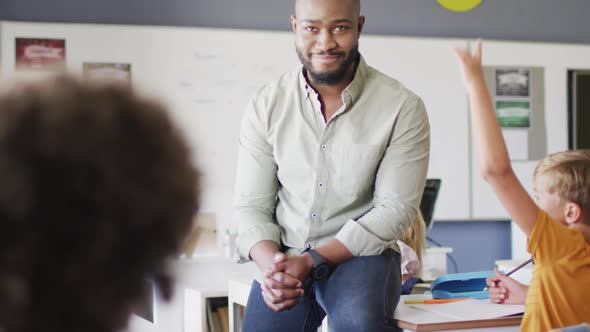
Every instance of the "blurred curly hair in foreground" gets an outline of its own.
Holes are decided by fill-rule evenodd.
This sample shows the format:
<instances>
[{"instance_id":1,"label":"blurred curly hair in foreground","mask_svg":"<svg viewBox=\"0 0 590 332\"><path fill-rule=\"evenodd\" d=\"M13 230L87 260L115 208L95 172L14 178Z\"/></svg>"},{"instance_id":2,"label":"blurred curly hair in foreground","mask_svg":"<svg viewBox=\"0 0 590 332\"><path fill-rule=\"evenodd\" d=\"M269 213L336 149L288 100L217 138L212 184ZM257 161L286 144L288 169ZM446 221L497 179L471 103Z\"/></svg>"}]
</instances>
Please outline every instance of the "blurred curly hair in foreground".
<instances>
[{"instance_id":1,"label":"blurred curly hair in foreground","mask_svg":"<svg viewBox=\"0 0 590 332\"><path fill-rule=\"evenodd\" d=\"M192 218L198 206L199 176L192 164L188 146L163 106L156 102L137 95L129 87L83 82L71 77L62 76L40 82L23 84L9 89L0 95L0 332L61 331L110 332L124 329L133 310L140 305L145 296L144 280L151 278L167 300L171 297L173 279L166 262L177 254L186 235L191 228Z\"/></svg>"}]
</instances>

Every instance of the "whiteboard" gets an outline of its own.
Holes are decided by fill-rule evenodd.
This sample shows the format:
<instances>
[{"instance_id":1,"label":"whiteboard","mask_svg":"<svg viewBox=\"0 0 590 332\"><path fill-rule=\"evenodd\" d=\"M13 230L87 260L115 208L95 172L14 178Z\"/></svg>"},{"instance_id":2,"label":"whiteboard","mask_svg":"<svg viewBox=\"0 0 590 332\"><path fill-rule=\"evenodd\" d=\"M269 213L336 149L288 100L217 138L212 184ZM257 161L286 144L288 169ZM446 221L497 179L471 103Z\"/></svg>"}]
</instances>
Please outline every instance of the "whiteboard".
<instances>
[{"instance_id":1,"label":"whiteboard","mask_svg":"<svg viewBox=\"0 0 590 332\"><path fill-rule=\"evenodd\" d=\"M293 33L282 32L217 29L76 24L3 22L1 26L1 67L5 79L15 75L14 66L15 60L14 37L66 38L66 59L68 71L81 72L82 63L87 61L132 63L133 84L161 97L171 106L174 115L189 139L196 154L195 160L204 174L203 210L216 211L218 222L230 222L239 125L247 101L258 88L299 64L294 48ZM467 102L462 88L456 63L451 52L451 45L465 45L461 40L425 39L362 35L359 48L370 65L399 80L423 98L430 116L432 140L431 158L428 176L442 178L442 186L434 218L455 220L468 219L470 215L469 155L467 127Z\"/></svg>"},{"instance_id":2,"label":"whiteboard","mask_svg":"<svg viewBox=\"0 0 590 332\"><path fill-rule=\"evenodd\" d=\"M276 78L299 63L293 49L293 41L284 33L183 28L101 25L27 23L4 22L1 27L2 71L7 79L17 74L14 70L15 56L14 37L66 38L66 67L73 72L81 72L84 61L131 63L133 84L149 93L161 97L169 106L175 118L187 137L195 154L195 162L202 172L203 192L201 205L203 210L216 212L219 229L224 229L232 214L231 207L237 150L237 140L240 121L248 99L265 83ZM258 51L262 47L270 52Z\"/></svg>"}]
</instances>

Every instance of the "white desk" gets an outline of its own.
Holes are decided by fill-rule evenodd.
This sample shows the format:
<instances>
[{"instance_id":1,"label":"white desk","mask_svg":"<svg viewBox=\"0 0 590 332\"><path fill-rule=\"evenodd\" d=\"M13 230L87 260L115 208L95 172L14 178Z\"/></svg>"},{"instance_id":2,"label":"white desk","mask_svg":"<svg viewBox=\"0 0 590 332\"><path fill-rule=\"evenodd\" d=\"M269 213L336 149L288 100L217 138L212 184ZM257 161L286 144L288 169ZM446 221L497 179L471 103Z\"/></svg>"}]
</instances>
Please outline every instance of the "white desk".
<instances>
[{"instance_id":1,"label":"white desk","mask_svg":"<svg viewBox=\"0 0 590 332\"><path fill-rule=\"evenodd\" d=\"M253 275L242 275L242 276L229 280L228 285L229 318L230 322L230 332L236 332L241 331L242 323L240 313L240 306L246 306L251 287L253 280Z\"/></svg>"},{"instance_id":2,"label":"white desk","mask_svg":"<svg viewBox=\"0 0 590 332\"><path fill-rule=\"evenodd\" d=\"M246 306L252 283L254 279L253 275L243 274L229 280L228 285L228 300L230 303L230 307L232 302L239 305Z\"/></svg>"}]
</instances>

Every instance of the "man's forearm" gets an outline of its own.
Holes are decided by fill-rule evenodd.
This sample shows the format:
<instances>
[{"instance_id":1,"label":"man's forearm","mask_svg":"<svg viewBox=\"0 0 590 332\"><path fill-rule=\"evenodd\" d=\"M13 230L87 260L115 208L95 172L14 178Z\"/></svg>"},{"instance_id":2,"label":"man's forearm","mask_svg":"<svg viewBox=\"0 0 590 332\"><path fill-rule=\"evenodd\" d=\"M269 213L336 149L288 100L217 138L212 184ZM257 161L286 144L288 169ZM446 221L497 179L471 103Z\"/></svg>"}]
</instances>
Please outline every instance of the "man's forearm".
<instances>
[{"instance_id":1,"label":"man's forearm","mask_svg":"<svg viewBox=\"0 0 590 332\"><path fill-rule=\"evenodd\" d=\"M276 242L268 240L265 240L258 242L251 248L250 252L250 256L257 265L261 271L265 271L268 266L274 262L274 257L275 253L279 252L279 248Z\"/></svg>"},{"instance_id":2,"label":"man's forearm","mask_svg":"<svg viewBox=\"0 0 590 332\"><path fill-rule=\"evenodd\" d=\"M334 239L314 249L328 262L328 264L333 266L338 265L352 258L353 256L352 254L344 244L336 239Z\"/></svg>"}]
</instances>

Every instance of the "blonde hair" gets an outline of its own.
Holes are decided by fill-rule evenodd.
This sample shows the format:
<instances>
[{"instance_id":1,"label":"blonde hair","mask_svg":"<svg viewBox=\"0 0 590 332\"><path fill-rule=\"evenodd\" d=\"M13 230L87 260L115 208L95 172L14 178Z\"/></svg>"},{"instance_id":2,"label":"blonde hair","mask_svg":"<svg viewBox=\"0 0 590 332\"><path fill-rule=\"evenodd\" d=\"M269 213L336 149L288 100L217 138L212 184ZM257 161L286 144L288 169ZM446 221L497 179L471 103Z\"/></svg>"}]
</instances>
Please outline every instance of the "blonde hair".
<instances>
[{"instance_id":1,"label":"blonde hair","mask_svg":"<svg viewBox=\"0 0 590 332\"><path fill-rule=\"evenodd\" d=\"M419 210L416 219L410 225L406 231L402 240L406 244L415 251L419 261L420 265L418 273L418 277L422 275L422 253L425 247L426 239L426 225L422 214Z\"/></svg>"},{"instance_id":2,"label":"blonde hair","mask_svg":"<svg viewBox=\"0 0 590 332\"><path fill-rule=\"evenodd\" d=\"M548 191L552 193L557 193L561 199L578 204L584 212L590 213L590 150L587 149L583 150L573 150L554 153L547 156L539 163L534 172L534 179L541 175L548 175ZM590 218L583 213L585 224L590 224Z\"/></svg>"}]
</instances>

